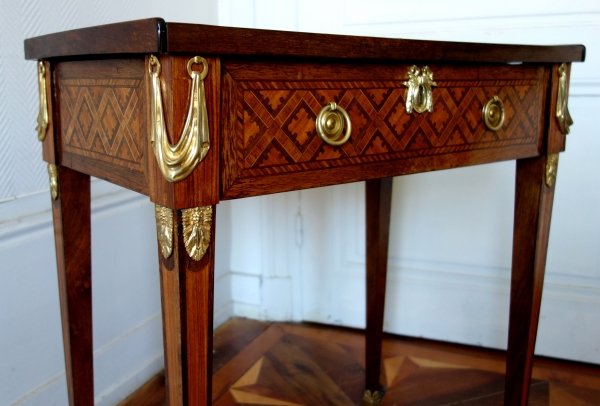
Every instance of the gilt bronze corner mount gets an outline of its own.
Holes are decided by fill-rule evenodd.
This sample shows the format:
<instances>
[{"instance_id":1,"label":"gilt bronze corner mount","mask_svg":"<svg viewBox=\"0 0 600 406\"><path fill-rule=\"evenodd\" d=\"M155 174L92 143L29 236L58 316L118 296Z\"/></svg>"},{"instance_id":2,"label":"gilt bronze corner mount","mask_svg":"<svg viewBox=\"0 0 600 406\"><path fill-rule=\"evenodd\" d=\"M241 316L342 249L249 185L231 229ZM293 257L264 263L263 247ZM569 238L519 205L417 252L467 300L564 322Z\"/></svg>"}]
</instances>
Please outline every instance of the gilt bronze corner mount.
<instances>
[{"instance_id":1,"label":"gilt bronze corner mount","mask_svg":"<svg viewBox=\"0 0 600 406\"><path fill-rule=\"evenodd\" d=\"M44 141L46 136L49 120L48 103L47 99L46 80L46 68L43 61L38 61L38 77L39 99L39 108L37 121L38 125L35 130L38 132L38 141Z\"/></svg>"},{"instance_id":2,"label":"gilt bronze corner mount","mask_svg":"<svg viewBox=\"0 0 600 406\"><path fill-rule=\"evenodd\" d=\"M559 66L558 71L559 76L558 91L556 107L556 117L558 121L561 131L565 134L569 134L570 130L570 126L573 125L573 121L570 115L568 107L567 92L567 67L565 63L564 63Z\"/></svg>"},{"instance_id":3,"label":"gilt bronze corner mount","mask_svg":"<svg viewBox=\"0 0 600 406\"><path fill-rule=\"evenodd\" d=\"M151 79L151 131L150 138L159 168L167 181L172 182L177 182L187 178L207 154L210 147L209 130L204 83L204 79L208 73L208 63L204 58L197 56L189 60L187 66L188 73L192 79L189 107L182 135L176 144L172 145L167 134L159 76L161 71L161 64L156 56L150 55L148 69ZM203 70L199 72L191 69L194 64L203 64Z\"/></svg>"}]
</instances>

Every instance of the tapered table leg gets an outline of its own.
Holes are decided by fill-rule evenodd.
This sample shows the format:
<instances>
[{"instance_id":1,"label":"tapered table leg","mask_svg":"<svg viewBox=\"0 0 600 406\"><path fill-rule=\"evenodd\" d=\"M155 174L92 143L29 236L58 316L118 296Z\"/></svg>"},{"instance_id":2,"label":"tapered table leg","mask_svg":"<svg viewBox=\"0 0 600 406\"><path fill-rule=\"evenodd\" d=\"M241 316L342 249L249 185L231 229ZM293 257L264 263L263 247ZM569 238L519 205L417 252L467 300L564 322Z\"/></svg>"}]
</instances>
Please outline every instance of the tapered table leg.
<instances>
[{"instance_id":1,"label":"tapered table leg","mask_svg":"<svg viewBox=\"0 0 600 406\"><path fill-rule=\"evenodd\" d=\"M372 394L376 391L380 391L381 386L379 381L381 366L381 357L387 268L392 186L393 177L366 181L366 286L367 308L366 333L366 389Z\"/></svg>"},{"instance_id":2,"label":"tapered table leg","mask_svg":"<svg viewBox=\"0 0 600 406\"><path fill-rule=\"evenodd\" d=\"M552 206L554 193L554 184L550 188L546 183L546 156L517 160L514 233L510 304L509 331L504 402L505 406L527 405L542 293Z\"/></svg>"},{"instance_id":3,"label":"tapered table leg","mask_svg":"<svg viewBox=\"0 0 600 406\"><path fill-rule=\"evenodd\" d=\"M214 252L214 207L208 206L187 211L165 209L157 205L157 229L159 240L160 271L167 394L168 404L172 406L187 405L202 406L211 405L213 312ZM169 233L173 237L171 254L165 251ZM172 221L169 227L169 215ZM189 255L195 255L196 260Z\"/></svg>"},{"instance_id":4,"label":"tapered table leg","mask_svg":"<svg viewBox=\"0 0 600 406\"><path fill-rule=\"evenodd\" d=\"M94 405L93 368L92 324L91 257L90 198L90 176L64 167L51 167L58 172L58 197L52 200L52 205L57 261L63 338L69 401L70 406Z\"/></svg>"}]
</instances>

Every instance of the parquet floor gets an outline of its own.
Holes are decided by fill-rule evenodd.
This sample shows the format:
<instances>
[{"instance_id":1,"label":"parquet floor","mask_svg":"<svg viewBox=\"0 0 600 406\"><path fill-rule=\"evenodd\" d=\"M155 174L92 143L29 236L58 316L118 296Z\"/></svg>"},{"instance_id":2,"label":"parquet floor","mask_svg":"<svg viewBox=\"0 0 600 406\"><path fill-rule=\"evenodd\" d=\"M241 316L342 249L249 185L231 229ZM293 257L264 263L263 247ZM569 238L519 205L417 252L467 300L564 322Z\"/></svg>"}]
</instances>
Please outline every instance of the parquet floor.
<instances>
[{"instance_id":1,"label":"parquet floor","mask_svg":"<svg viewBox=\"0 0 600 406\"><path fill-rule=\"evenodd\" d=\"M244 405L279 405L283 406L316 405L362 405L364 373L364 340L360 331L309 324L268 323L243 319L233 319L215 331L213 369L213 406ZM485 406L503 405L504 357L503 352L387 335L383 347L383 365L380 381L388 388L381 405L440 406L444 405ZM529 405L551 406L577 406L600 405L600 367L538 358L535 363ZM165 406L164 376L159 374L120 406Z\"/></svg>"}]
</instances>

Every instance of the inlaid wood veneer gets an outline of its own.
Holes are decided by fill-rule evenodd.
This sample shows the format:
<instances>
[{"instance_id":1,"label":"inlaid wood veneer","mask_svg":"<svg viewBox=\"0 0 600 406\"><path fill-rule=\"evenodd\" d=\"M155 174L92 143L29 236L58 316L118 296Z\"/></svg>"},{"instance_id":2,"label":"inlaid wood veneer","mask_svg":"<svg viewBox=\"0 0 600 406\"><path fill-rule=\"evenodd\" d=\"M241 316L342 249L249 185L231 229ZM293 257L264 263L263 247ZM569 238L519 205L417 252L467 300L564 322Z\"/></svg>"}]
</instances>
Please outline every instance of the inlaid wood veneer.
<instances>
[{"instance_id":1,"label":"inlaid wood veneer","mask_svg":"<svg viewBox=\"0 0 600 406\"><path fill-rule=\"evenodd\" d=\"M147 124L146 117L146 90L144 60L141 58L62 62L58 67L58 98L60 106L60 133L63 161L66 165L79 170L90 167L91 174L128 187L141 193L148 194L148 185L146 177Z\"/></svg>"},{"instance_id":2,"label":"inlaid wood veneer","mask_svg":"<svg viewBox=\"0 0 600 406\"><path fill-rule=\"evenodd\" d=\"M433 113L409 114L405 110L407 88L403 83L410 66L348 65L332 64L322 67L307 63L286 63L282 73L273 63L225 62L225 90L229 96L224 100L223 111L230 111L224 134L226 146L223 179L223 197L228 198L255 194L249 186L257 181L281 191L299 187L293 174L309 171L323 178L323 183L369 179L368 170L355 173L351 169L386 162L391 175L410 173L433 166L425 163L423 168L403 168L401 164L391 168L389 163L405 160L412 163L425 157L448 161L448 166L456 166L454 153L464 153L467 161L482 163L502 159L502 154L492 157L487 150L511 149L526 157L539 153L542 143L544 87L545 69L538 67L479 67L467 66L453 67L431 66L437 85L433 91ZM317 134L315 120L320 110L329 102L335 102L347 111L352 125L352 134L348 142L338 147L328 145ZM487 130L482 117L483 105L496 94L503 102L506 116L504 124L498 131ZM294 180L286 184L282 179ZM314 178L302 185L314 182ZM366 80L373 77L380 80Z\"/></svg>"}]
</instances>

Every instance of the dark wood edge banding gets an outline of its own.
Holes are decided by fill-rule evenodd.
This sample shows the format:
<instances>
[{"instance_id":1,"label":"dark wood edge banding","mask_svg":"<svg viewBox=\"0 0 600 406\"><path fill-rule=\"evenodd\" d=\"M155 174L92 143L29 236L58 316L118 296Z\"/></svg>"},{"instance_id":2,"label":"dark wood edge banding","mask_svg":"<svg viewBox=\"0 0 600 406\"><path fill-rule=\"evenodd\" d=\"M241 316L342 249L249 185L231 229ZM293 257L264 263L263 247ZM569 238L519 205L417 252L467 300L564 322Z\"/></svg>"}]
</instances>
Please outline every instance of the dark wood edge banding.
<instances>
[{"instance_id":1,"label":"dark wood edge banding","mask_svg":"<svg viewBox=\"0 0 600 406\"><path fill-rule=\"evenodd\" d=\"M506 146L493 149L481 149L455 152L450 155L431 155L395 160L377 161L342 167L334 167L309 171L302 171L255 177L249 177L239 176L231 181L227 190L224 183L221 195L221 200L228 200L310 188L362 181L379 178L397 176L483 164L539 156L541 147L536 144Z\"/></svg>"},{"instance_id":2,"label":"dark wood edge banding","mask_svg":"<svg viewBox=\"0 0 600 406\"><path fill-rule=\"evenodd\" d=\"M356 59L380 59L421 61L508 62L532 62L543 63L584 61L585 47L581 45L547 46L490 44L412 40L295 32L224 27L177 23L167 23L168 34L167 41L167 52L196 52L225 55L244 55L281 56Z\"/></svg>"},{"instance_id":3,"label":"dark wood edge banding","mask_svg":"<svg viewBox=\"0 0 600 406\"><path fill-rule=\"evenodd\" d=\"M219 55L281 56L340 59L350 59L464 62L489 62L502 63L515 62L538 63L553 63L583 61L585 57L585 47L581 45L548 46L514 45L430 41L398 39L251 29L180 23L167 23L161 18L153 18L72 30L28 39L25 42L25 59L37 59L72 56L162 52L177 53L195 53Z\"/></svg>"},{"instance_id":4,"label":"dark wood edge banding","mask_svg":"<svg viewBox=\"0 0 600 406\"><path fill-rule=\"evenodd\" d=\"M160 18L147 19L103 25L60 32L27 39L24 44L25 52L25 59L32 60L61 57L92 55L151 53L162 52L166 35L166 22Z\"/></svg>"}]
</instances>

